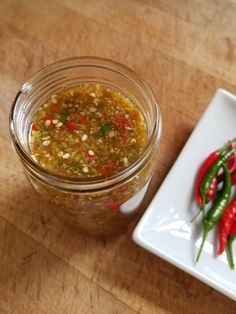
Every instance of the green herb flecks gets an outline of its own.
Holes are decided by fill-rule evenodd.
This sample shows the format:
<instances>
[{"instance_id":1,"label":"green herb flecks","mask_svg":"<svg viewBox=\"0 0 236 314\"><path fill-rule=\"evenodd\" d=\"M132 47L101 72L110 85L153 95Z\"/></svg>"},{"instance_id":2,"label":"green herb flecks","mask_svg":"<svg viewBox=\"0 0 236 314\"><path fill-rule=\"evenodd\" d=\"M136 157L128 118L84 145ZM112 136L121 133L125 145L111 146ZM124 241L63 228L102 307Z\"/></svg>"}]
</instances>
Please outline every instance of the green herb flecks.
<instances>
[{"instance_id":1,"label":"green herb flecks","mask_svg":"<svg viewBox=\"0 0 236 314\"><path fill-rule=\"evenodd\" d=\"M100 135L104 137L105 136L113 129L111 125L109 124L105 124L100 127L100 132L99 130Z\"/></svg>"},{"instance_id":2,"label":"green herb flecks","mask_svg":"<svg viewBox=\"0 0 236 314\"><path fill-rule=\"evenodd\" d=\"M68 115L66 113L62 113L61 116L61 122L64 123L68 120L67 119Z\"/></svg>"}]
</instances>

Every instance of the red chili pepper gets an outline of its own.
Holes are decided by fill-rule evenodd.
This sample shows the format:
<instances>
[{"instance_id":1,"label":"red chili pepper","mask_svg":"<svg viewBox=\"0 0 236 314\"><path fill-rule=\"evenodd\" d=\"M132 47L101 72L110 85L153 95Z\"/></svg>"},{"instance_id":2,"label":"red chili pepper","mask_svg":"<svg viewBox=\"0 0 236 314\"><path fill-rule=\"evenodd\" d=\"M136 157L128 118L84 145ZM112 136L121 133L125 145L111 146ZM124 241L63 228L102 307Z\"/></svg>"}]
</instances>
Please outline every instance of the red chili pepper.
<instances>
[{"instance_id":1,"label":"red chili pepper","mask_svg":"<svg viewBox=\"0 0 236 314\"><path fill-rule=\"evenodd\" d=\"M196 179L195 186L195 194L197 203L200 207L202 204L202 199L200 190L202 182L208 170L215 162L220 156L221 154L219 150L210 154L207 158L203 163L200 168Z\"/></svg>"},{"instance_id":2,"label":"red chili pepper","mask_svg":"<svg viewBox=\"0 0 236 314\"><path fill-rule=\"evenodd\" d=\"M195 194L197 203L200 207L202 204L202 199L200 190L202 182L207 172L212 165L218 160L220 156L224 155L228 150L233 148L234 146L235 148L235 139L233 139L233 140L229 142L221 148L218 150L210 154L207 158L203 163L199 170L196 180L195 187ZM219 180L223 180L223 174L218 177L214 178L206 195L207 200L213 200L215 197L217 189L217 185L219 182ZM236 159L236 152L234 152L230 157L227 162L227 167L232 167L233 161L235 157ZM235 163L235 168L236 166L236 161ZM229 160L231 160L230 162L229 164Z\"/></svg>"},{"instance_id":3,"label":"red chili pepper","mask_svg":"<svg viewBox=\"0 0 236 314\"><path fill-rule=\"evenodd\" d=\"M103 176L107 176L111 175L114 171L116 167L114 163L113 162L109 162L111 163L107 164L101 172L102 177Z\"/></svg>"},{"instance_id":4,"label":"red chili pepper","mask_svg":"<svg viewBox=\"0 0 236 314\"><path fill-rule=\"evenodd\" d=\"M67 128L72 131L76 130L77 129L77 125L73 122L71 120L67 120L66 123Z\"/></svg>"},{"instance_id":5,"label":"red chili pepper","mask_svg":"<svg viewBox=\"0 0 236 314\"><path fill-rule=\"evenodd\" d=\"M125 127L129 125L129 123L128 119L125 118L119 115L120 116L116 116L114 119L115 123L116 124L120 127Z\"/></svg>"},{"instance_id":6,"label":"red chili pepper","mask_svg":"<svg viewBox=\"0 0 236 314\"><path fill-rule=\"evenodd\" d=\"M236 221L235 221L232 226L229 234L228 241L229 260L230 266L233 270L235 266L234 263L233 250L232 246L233 242L236 238Z\"/></svg>"},{"instance_id":7,"label":"red chili pepper","mask_svg":"<svg viewBox=\"0 0 236 314\"><path fill-rule=\"evenodd\" d=\"M234 173L231 174L231 185L235 185L236 183L236 170L232 172Z\"/></svg>"},{"instance_id":8,"label":"red chili pepper","mask_svg":"<svg viewBox=\"0 0 236 314\"><path fill-rule=\"evenodd\" d=\"M220 220L229 201L231 192L230 174L224 162L230 156L228 155L232 153L232 149L215 162L215 163L209 170L201 186L205 189L206 187L206 183L210 182L215 175L219 167L222 165L225 176L224 184L221 193L217 199L204 217L203 222L204 227L203 232L202 242L195 262L198 262L206 240L208 234Z\"/></svg>"},{"instance_id":9,"label":"red chili pepper","mask_svg":"<svg viewBox=\"0 0 236 314\"><path fill-rule=\"evenodd\" d=\"M230 173L232 173L235 169L236 171L236 150L231 157L229 159L227 163L227 166Z\"/></svg>"},{"instance_id":10,"label":"red chili pepper","mask_svg":"<svg viewBox=\"0 0 236 314\"><path fill-rule=\"evenodd\" d=\"M225 210L222 216L220 221L219 232L219 244L218 255L222 254L226 246L228 236L230 232L230 230L233 224L236 220L236 199L233 199L228 205Z\"/></svg>"}]
</instances>

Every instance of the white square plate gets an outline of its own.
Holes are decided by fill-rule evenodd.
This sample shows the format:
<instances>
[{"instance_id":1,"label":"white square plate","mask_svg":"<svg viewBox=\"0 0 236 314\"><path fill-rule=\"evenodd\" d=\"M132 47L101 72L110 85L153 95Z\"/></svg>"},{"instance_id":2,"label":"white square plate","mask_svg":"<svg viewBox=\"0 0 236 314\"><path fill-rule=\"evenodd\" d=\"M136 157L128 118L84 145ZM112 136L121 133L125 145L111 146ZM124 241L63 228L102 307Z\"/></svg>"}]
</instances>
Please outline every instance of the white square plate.
<instances>
[{"instance_id":1,"label":"white square plate","mask_svg":"<svg viewBox=\"0 0 236 314\"><path fill-rule=\"evenodd\" d=\"M193 188L196 174L200 165L207 156L213 151L221 147L226 142L236 136L236 97L223 90L218 90L201 119L197 125L169 173L140 221L134 230L133 237L134 241L141 246L192 275L212 287L236 301L236 270L231 270L228 263L226 252L219 256L216 255L218 241L216 230L210 231L199 262L195 265L195 258L201 242L202 236L202 229L201 217L192 224L190 220L198 209L194 201ZM236 239L233 247L236 260Z\"/></svg>"}]
</instances>

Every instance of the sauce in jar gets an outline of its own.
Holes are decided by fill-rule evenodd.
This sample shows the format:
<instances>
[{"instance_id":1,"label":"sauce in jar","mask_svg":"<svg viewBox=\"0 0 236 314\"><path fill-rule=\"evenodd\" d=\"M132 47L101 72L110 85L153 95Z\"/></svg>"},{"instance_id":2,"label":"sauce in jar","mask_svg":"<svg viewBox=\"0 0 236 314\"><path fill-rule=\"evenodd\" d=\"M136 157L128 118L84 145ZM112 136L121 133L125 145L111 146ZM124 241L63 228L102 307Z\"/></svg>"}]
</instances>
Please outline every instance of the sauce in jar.
<instances>
[{"instance_id":1,"label":"sauce in jar","mask_svg":"<svg viewBox=\"0 0 236 314\"><path fill-rule=\"evenodd\" d=\"M93 177L106 177L117 173L132 164L138 159L144 148L147 142L147 130L145 121L141 112L131 99L118 91L104 85L96 84L85 84L64 89L53 95L39 108L32 122L30 138L30 148L32 157L42 166L53 173L65 176L84 178Z\"/></svg>"},{"instance_id":2,"label":"sauce in jar","mask_svg":"<svg viewBox=\"0 0 236 314\"><path fill-rule=\"evenodd\" d=\"M85 230L92 235L101 236L123 231L136 215L140 207L157 163L158 149L161 130L161 118L159 108L151 89L136 73L124 66L110 60L94 57L78 57L59 61L44 68L23 84L12 106L10 118L10 127L12 142L21 161L27 177L36 190L48 203L48 208L56 217L77 230Z\"/></svg>"}]
</instances>

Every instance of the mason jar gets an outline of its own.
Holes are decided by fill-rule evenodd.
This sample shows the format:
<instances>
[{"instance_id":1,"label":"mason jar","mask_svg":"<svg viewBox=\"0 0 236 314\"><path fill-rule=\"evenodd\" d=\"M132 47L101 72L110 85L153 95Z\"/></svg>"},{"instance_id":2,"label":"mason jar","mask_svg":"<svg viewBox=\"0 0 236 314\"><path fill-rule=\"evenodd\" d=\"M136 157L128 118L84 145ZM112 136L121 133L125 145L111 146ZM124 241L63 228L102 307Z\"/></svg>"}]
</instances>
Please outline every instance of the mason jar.
<instances>
[{"instance_id":1,"label":"mason jar","mask_svg":"<svg viewBox=\"0 0 236 314\"><path fill-rule=\"evenodd\" d=\"M50 65L44 68L23 84L17 94L10 113L10 132L12 141L27 176L33 186L49 204L49 208L53 211L54 215L66 223L76 228L85 230L89 233L97 236L122 231L137 213L148 187L149 182L156 167L161 130L161 114L156 100L153 93L147 84L133 71L125 66L110 60L94 57L79 57L60 61ZM58 175L48 170L35 161L30 150L30 135L32 121L40 106L46 102L49 97L66 88L77 86L81 84L94 84L94 83L108 86L121 92L134 102L143 115L147 128L147 142L139 158L131 165L117 173L105 178L98 177L88 178L80 178Z\"/></svg>"}]
</instances>

